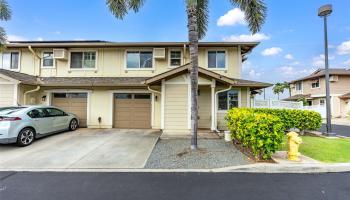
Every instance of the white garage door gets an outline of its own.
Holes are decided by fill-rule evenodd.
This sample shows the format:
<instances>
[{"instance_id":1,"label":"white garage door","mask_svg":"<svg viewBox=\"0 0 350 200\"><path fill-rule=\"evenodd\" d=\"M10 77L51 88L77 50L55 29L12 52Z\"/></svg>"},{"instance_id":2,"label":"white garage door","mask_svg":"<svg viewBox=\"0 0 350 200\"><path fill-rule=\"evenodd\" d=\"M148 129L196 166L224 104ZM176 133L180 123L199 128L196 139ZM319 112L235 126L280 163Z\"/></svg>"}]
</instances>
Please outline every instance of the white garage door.
<instances>
[{"instance_id":1,"label":"white garage door","mask_svg":"<svg viewBox=\"0 0 350 200\"><path fill-rule=\"evenodd\" d=\"M11 84L0 84L0 107L9 106L13 106L14 104L14 89L15 85Z\"/></svg>"}]
</instances>

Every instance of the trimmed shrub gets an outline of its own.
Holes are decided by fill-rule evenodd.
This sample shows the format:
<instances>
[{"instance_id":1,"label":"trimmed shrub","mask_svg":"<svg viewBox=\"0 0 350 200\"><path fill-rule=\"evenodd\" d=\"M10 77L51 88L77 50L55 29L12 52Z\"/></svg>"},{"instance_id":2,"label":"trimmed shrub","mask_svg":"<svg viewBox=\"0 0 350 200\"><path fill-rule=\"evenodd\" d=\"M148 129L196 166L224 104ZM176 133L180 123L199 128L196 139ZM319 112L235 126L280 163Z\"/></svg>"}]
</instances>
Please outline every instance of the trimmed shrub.
<instances>
[{"instance_id":1,"label":"trimmed shrub","mask_svg":"<svg viewBox=\"0 0 350 200\"><path fill-rule=\"evenodd\" d=\"M227 122L228 127L232 134L232 136L235 140L240 142L244 147L248 147L252 152L255 157L261 159L267 159L271 158L272 153L279 149L284 137L284 125L282 121L279 117L271 115L271 114L255 112L251 109L246 109L234 108L229 110L225 118Z\"/></svg>"}]
</instances>

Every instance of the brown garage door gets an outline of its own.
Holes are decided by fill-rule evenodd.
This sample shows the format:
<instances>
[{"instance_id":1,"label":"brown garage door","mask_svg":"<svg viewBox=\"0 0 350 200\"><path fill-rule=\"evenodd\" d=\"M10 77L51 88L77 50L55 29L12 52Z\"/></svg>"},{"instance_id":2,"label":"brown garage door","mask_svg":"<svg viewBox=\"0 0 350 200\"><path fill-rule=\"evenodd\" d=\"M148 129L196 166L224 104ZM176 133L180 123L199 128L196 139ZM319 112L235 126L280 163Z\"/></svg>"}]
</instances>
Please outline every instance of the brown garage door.
<instances>
[{"instance_id":1,"label":"brown garage door","mask_svg":"<svg viewBox=\"0 0 350 200\"><path fill-rule=\"evenodd\" d=\"M125 128L146 129L151 128L151 99L150 94L116 94L114 100L114 128Z\"/></svg>"},{"instance_id":2,"label":"brown garage door","mask_svg":"<svg viewBox=\"0 0 350 200\"><path fill-rule=\"evenodd\" d=\"M82 127L86 127L87 125L87 93L54 93L53 96L52 101L52 105L62 109L67 112L72 113L74 113L79 119L81 128Z\"/></svg>"}]
</instances>

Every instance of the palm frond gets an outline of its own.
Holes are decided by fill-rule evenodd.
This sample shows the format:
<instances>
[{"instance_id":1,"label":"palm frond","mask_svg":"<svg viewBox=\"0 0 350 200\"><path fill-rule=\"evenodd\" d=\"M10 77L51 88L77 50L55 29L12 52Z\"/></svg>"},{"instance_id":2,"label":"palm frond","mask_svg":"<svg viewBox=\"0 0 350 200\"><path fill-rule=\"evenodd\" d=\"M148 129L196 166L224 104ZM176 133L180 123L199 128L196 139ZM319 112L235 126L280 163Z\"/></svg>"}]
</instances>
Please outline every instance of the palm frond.
<instances>
[{"instance_id":1,"label":"palm frond","mask_svg":"<svg viewBox=\"0 0 350 200\"><path fill-rule=\"evenodd\" d=\"M0 53L5 47L5 45L7 41L7 38L5 29L2 27L0 27Z\"/></svg>"},{"instance_id":2,"label":"palm frond","mask_svg":"<svg viewBox=\"0 0 350 200\"><path fill-rule=\"evenodd\" d=\"M6 0L0 0L0 20L2 20L7 21L11 19L11 13L12 15L11 9L9 5Z\"/></svg>"},{"instance_id":3,"label":"palm frond","mask_svg":"<svg viewBox=\"0 0 350 200\"><path fill-rule=\"evenodd\" d=\"M129 11L129 10L133 10L134 12L138 12L140 8L143 5L144 1L145 0L107 0L106 3L110 11L115 17L119 19L123 19L125 15L127 15Z\"/></svg>"},{"instance_id":4,"label":"palm frond","mask_svg":"<svg viewBox=\"0 0 350 200\"><path fill-rule=\"evenodd\" d=\"M206 33L208 24L209 12L208 6L209 2L209 0L197 0L197 15L198 33L199 39L203 39Z\"/></svg>"},{"instance_id":5,"label":"palm frond","mask_svg":"<svg viewBox=\"0 0 350 200\"><path fill-rule=\"evenodd\" d=\"M253 34L259 32L261 29L267 15L267 8L262 0L230 0L231 2L234 6L238 6L244 13L245 11L245 17L248 24L250 30Z\"/></svg>"}]
</instances>

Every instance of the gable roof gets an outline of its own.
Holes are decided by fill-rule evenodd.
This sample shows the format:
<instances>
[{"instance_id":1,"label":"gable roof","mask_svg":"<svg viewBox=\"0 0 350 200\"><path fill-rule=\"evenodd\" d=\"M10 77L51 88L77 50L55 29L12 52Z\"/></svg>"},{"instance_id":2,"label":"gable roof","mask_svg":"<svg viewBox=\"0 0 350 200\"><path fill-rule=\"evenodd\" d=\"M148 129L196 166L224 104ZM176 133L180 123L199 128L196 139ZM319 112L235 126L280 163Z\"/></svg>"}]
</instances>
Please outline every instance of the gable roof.
<instances>
[{"instance_id":1,"label":"gable roof","mask_svg":"<svg viewBox=\"0 0 350 200\"><path fill-rule=\"evenodd\" d=\"M256 88L254 89L264 88L272 86L272 84L260 82L241 79L230 78L206 69L199 67L198 69L198 73L208 77L213 78L220 82L234 86L249 87ZM165 79L174 77L184 73L188 73L190 70L190 65L189 63L184 65L165 72L154 76L145 80L144 84L148 85L160 83L162 79Z\"/></svg>"},{"instance_id":2,"label":"gable roof","mask_svg":"<svg viewBox=\"0 0 350 200\"><path fill-rule=\"evenodd\" d=\"M36 85L37 83L37 77L35 76L30 75L18 72L16 72L4 69L0 69L0 74L1 74L15 80L19 81L24 84L32 85Z\"/></svg>"},{"instance_id":3,"label":"gable roof","mask_svg":"<svg viewBox=\"0 0 350 200\"><path fill-rule=\"evenodd\" d=\"M302 78L291 81L290 83L294 83L299 81L312 79L317 78L323 76L325 76L325 69L322 68L318 69L309 75ZM350 76L350 69L344 68L333 68L329 69L329 74L332 75L341 75Z\"/></svg>"}]
</instances>

